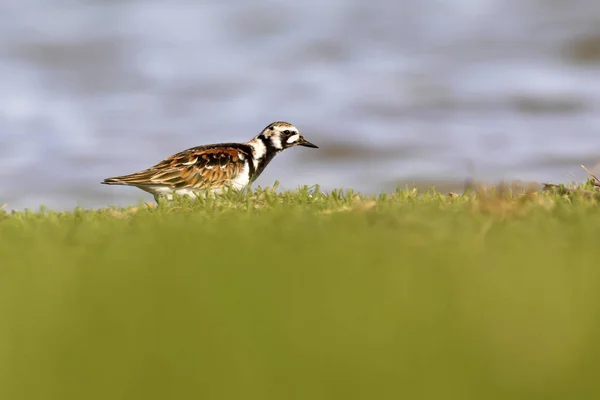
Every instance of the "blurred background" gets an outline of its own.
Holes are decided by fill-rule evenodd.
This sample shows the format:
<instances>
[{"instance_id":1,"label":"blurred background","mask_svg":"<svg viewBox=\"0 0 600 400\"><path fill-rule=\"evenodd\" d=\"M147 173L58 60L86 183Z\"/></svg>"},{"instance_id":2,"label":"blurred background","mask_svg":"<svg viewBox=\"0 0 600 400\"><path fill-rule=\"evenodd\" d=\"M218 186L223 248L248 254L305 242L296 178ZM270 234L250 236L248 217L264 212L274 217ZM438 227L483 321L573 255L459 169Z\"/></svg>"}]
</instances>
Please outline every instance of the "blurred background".
<instances>
[{"instance_id":1,"label":"blurred background","mask_svg":"<svg viewBox=\"0 0 600 400\"><path fill-rule=\"evenodd\" d=\"M568 182L587 178L579 164L597 168L600 161L600 3L596 0L337 0L303 2L254 0L171 0L19 0L0 3L0 202L13 209L37 208L42 204L55 209L127 204L152 197L134 188L100 186L102 178L141 170L182 149L211 142L248 140L274 119L293 122L320 150L294 149L275 159L256 184L266 187L278 179L285 190L318 183L325 189L350 188L373 193L411 184L458 188L475 172L477 179Z\"/></svg>"}]
</instances>

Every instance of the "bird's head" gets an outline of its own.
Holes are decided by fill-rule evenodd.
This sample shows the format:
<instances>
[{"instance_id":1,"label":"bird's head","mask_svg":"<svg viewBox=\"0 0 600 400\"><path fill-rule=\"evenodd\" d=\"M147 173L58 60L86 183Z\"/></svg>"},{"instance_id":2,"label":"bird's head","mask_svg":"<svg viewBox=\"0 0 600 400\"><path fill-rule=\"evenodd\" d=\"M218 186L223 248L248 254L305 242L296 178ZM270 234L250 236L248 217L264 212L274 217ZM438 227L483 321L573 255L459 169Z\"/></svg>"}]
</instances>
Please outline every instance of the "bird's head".
<instances>
[{"instance_id":1,"label":"bird's head","mask_svg":"<svg viewBox=\"0 0 600 400\"><path fill-rule=\"evenodd\" d=\"M316 145L306 140L299 132L295 126L287 122L279 121L270 124L264 129L258 137L269 142L270 146L278 151L281 151L291 147L300 146L312 148L319 148Z\"/></svg>"}]
</instances>

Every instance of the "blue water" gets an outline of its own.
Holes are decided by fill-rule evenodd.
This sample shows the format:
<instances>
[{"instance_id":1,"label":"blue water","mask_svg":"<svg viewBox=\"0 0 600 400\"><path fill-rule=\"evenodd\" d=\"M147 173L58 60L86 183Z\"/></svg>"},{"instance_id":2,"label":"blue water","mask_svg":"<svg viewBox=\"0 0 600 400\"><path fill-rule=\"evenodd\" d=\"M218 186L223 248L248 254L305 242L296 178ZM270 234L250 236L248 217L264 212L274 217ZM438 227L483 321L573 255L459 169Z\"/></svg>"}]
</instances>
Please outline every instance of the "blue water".
<instances>
[{"instance_id":1,"label":"blue water","mask_svg":"<svg viewBox=\"0 0 600 400\"><path fill-rule=\"evenodd\" d=\"M279 179L283 188L319 183L325 188L352 187L369 193L415 182L463 181L474 169L481 180L514 179L561 182L586 179L579 163L594 167L600 163L600 62L576 63L568 54L576 39L600 34L600 1L485 0L337 0L303 2L254 0L156 1L127 0L122 1L22 0L0 4L0 202L11 208L36 208L41 204L60 209L125 204L152 197L136 189L99 185L104 177L135 172L187 147L213 142L248 140L272 120L286 120L298 126L308 139L320 145L322 150L294 149L277 157L256 184L266 186Z\"/></svg>"}]
</instances>

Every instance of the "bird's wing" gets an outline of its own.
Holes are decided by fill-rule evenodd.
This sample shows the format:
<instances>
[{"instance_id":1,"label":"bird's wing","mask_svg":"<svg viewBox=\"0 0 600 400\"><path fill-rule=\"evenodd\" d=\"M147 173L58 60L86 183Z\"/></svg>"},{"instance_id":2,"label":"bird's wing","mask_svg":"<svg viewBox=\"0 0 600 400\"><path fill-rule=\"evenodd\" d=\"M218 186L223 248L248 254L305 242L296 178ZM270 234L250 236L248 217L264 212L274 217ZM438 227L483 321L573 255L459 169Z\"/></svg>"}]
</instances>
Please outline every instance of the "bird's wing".
<instances>
[{"instance_id":1,"label":"bird's wing","mask_svg":"<svg viewBox=\"0 0 600 400\"><path fill-rule=\"evenodd\" d=\"M221 187L227 184L243 170L246 162L250 162L251 154L239 148L228 146L211 147L203 146L186 150L169 157L154 166L142 171L128 175L108 178L101 183L141 186L152 186L156 185L174 188L187 187L197 189L205 189L213 187Z\"/></svg>"}]
</instances>

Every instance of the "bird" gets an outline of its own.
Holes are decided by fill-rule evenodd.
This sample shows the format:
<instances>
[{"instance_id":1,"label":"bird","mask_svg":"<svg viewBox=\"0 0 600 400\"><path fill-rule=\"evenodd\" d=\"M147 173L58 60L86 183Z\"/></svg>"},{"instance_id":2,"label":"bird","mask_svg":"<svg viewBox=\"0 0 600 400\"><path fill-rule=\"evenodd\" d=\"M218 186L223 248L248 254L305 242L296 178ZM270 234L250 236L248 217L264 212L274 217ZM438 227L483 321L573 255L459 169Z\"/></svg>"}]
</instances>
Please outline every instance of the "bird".
<instances>
[{"instance_id":1,"label":"bird","mask_svg":"<svg viewBox=\"0 0 600 400\"><path fill-rule=\"evenodd\" d=\"M300 146L311 148L318 148L318 146L306 140L295 126L288 122L276 121L268 125L250 141L241 143L220 143L197 146L179 152L168 157L151 167L128 175L106 178L100 183L108 185L122 185L133 186L153 195L156 202L161 198L171 201L175 195L194 197L210 192L219 193L230 187L240 190L250 186L261 174L272 159L278 154L291 147Z\"/></svg>"}]
</instances>

